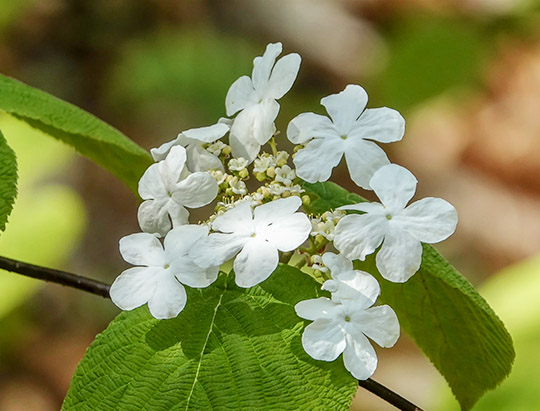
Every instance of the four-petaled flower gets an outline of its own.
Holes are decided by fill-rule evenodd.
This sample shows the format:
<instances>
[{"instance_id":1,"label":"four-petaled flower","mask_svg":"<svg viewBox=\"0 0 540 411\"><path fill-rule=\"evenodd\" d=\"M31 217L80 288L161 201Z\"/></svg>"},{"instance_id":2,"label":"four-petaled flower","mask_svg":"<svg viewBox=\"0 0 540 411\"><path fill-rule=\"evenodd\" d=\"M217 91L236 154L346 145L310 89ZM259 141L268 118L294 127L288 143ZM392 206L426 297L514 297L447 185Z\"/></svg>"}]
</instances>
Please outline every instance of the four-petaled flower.
<instances>
[{"instance_id":1,"label":"four-petaled flower","mask_svg":"<svg viewBox=\"0 0 540 411\"><path fill-rule=\"evenodd\" d=\"M299 150L294 159L297 175L309 183L328 180L334 167L338 165L344 155L352 180L362 188L369 189L369 180L380 167L390 163L384 151L372 140L382 143L396 142L403 137L405 124L403 117L395 110L388 108L365 109L368 99L367 94L363 88L357 85L348 85L343 92L325 97L321 101L331 118L313 113L303 113L294 118L289 124L287 134L290 141L296 144L307 144L305 148Z\"/></svg>"},{"instance_id":2,"label":"four-petaled flower","mask_svg":"<svg viewBox=\"0 0 540 411\"><path fill-rule=\"evenodd\" d=\"M330 269L338 270L339 275L335 283L341 283L338 288L339 295L331 299L324 297L299 302L295 307L296 312L300 317L314 322L305 328L302 337L302 344L306 353L315 359L325 361L334 361L342 352L345 367L356 379L365 380L373 374L377 365L377 356L367 336L382 347L393 347L399 336L399 323L395 312L387 305L372 307L378 297L380 290L377 280L369 274L361 271L348 270L353 266L341 267L344 261L334 258L323 257L325 264L330 263ZM342 298L347 296L355 298Z\"/></svg>"},{"instance_id":3,"label":"four-petaled flower","mask_svg":"<svg viewBox=\"0 0 540 411\"><path fill-rule=\"evenodd\" d=\"M196 288L206 287L216 280L219 267L215 266L204 268L197 266L188 255L191 246L199 239L208 233L207 227L195 225L184 225L170 231L164 239L164 247L154 235L147 233L138 233L123 237L120 241L120 251L125 261L136 266L128 269L116 278L110 289L110 295L113 302L120 308L124 310L131 310L148 302L149 312L156 318L165 319L176 317L183 309L187 300L186 291L182 284Z\"/></svg>"},{"instance_id":4,"label":"four-petaled flower","mask_svg":"<svg viewBox=\"0 0 540 411\"><path fill-rule=\"evenodd\" d=\"M209 173L201 172L189 173L185 166L186 160L186 149L182 146L173 146L164 160L150 166L143 175L139 182L139 194L143 200L138 210L138 218L141 229L145 232L164 236L171 228L188 223L189 213L185 207L194 208L201 207L213 201L217 194L218 188L216 181Z\"/></svg>"},{"instance_id":5,"label":"four-petaled flower","mask_svg":"<svg viewBox=\"0 0 540 411\"><path fill-rule=\"evenodd\" d=\"M231 85L226 97L226 107L227 115L231 116L241 110L233 122L230 132L230 143L233 155L237 157L243 157L252 162L259 152L261 145L265 144L275 133L275 127L274 123L280 107L276 100L280 99L292 87L298 72L301 60L300 56L295 53L289 54L276 61L277 56L282 52L282 44L278 43L268 44L263 56L254 58L252 77L242 76Z\"/></svg>"},{"instance_id":6,"label":"four-petaled flower","mask_svg":"<svg viewBox=\"0 0 540 411\"><path fill-rule=\"evenodd\" d=\"M419 268L421 263L422 247L421 243L437 243L449 237L455 230L457 223L457 212L451 204L442 199L429 197L417 201L406 207L416 190L417 181L410 171L398 165L392 164L383 167L377 171L370 181L370 186L378 196L382 203L368 202L344 206L338 209L360 211L365 213L348 215L340 220L334 232L334 246L348 258L364 260L366 256L372 253L383 243L376 257L376 266L383 277L394 282L406 282Z\"/></svg>"},{"instance_id":7,"label":"four-petaled flower","mask_svg":"<svg viewBox=\"0 0 540 411\"><path fill-rule=\"evenodd\" d=\"M203 266L209 266L220 265L236 256L233 266L235 273L235 280L237 285L244 288L251 287L267 279L276 268L278 264L278 251L292 251L301 245L308 237L311 227L308 217L302 213L296 212L302 203L299 197L289 197L280 199L252 208L249 202L243 202L216 218L212 223L212 229L217 232L201 239L192 249L190 253L196 264Z\"/></svg>"}]
</instances>

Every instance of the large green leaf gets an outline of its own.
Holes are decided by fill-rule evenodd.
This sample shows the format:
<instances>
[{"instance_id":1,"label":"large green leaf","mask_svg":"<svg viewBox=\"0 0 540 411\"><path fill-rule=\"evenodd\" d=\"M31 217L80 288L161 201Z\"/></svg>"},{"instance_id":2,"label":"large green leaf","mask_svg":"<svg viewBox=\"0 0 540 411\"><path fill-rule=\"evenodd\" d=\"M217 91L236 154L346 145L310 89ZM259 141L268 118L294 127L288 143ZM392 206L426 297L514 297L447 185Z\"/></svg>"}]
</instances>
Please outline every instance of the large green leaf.
<instances>
[{"instance_id":1,"label":"large green leaf","mask_svg":"<svg viewBox=\"0 0 540 411\"><path fill-rule=\"evenodd\" d=\"M125 182L131 189L136 190L138 180L144 171L151 164L151 158L147 152L117 130L90 114L72 105L44 92L33 88L11 78L0 75L0 109L7 112L50 135L72 146L83 155L88 157L114 174Z\"/></svg>"},{"instance_id":2,"label":"large green leaf","mask_svg":"<svg viewBox=\"0 0 540 411\"><path fill-rule=\"evenodd\" d=\"M409 280L402 285L383 280L376 268L373 254L363 262L356 262L356 266L377 276L382 287L381 300L393 307L399 318L401 326L410 335L447 381L463 409L470 409L486 391L495 387L510 373L515 354L511 337L501 321L477 291L429 245L424 245L421 269ZM360 197L353 194L332 183L305 184L305 188L312 198L307 211L319 213L346 204L364 200Z\"/></svg>"},{"instance_id":3,"label":"large green leaf","mask_svg":"<svg viewBox=\"0 0 540 411\"><path fill-rule=\"evenodd\" d=\"M330 363L312 360L303 350L300 340L305 322L297 317L293 307L298 301L318 296L321 285L293 267L280 265L270 278L258 286L249 289L237 288L231 275L222 274L215 284L202 290L189 289L187 307L176 319L158 321L151 317L146 307L120 314L91 346L77 369L63 407L64 410L205 410L242 409L265 410L348 410L358 382L346 371L341 360Z\"/></svg>"},{"instance_id":4,"label":"large green leaf","mask_svg":"<svg viewBox=\"0 0 540 411\"><path fill-rule=\"evenodd\" d=\"M13 207L17 193L17 163L14 151L10 148L1 132L0 133L0 231L4 231L9 216Z\"/></svg>"}]
</instances>

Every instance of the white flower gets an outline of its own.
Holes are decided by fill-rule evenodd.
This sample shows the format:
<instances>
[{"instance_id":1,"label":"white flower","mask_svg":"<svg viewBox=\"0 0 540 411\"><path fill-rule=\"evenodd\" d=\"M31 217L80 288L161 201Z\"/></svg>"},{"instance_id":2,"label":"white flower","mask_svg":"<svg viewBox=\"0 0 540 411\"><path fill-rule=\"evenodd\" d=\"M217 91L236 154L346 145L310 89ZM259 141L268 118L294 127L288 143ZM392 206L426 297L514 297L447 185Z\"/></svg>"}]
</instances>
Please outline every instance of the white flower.
<instances>
[{"instance_id":1,"label":"white flower","mask_svg":"<svg viewBox=\"0 0 540 411\"><path fill-rule=\"evenodd\" d=\"M267 186L267 188L270 194L278 196L284 193L286 189L286 188L281 185L276 183L272 183Z\"/></svg>"},{"instance_id":2,"label":"white flower","mask_svg":"<svg viewBox=\"0 0 540 411\"><path fill-rule=\"evenodd\" d=\"M280 199L252 208L248 202L243 202L215 219L212 223L212 229L219 233L212 233L206 238L199 241L191 250L190 255L197 264L210 266L215 265L220 265L236 256L233 267L236 276L235 280L237 285L244 288L251 287L267 279L276 268L278 264L278 250L286 252L294 250L307 239L311 226L306 215L295 211L301 206L301 200L297 197L291 197L284 199Z\"/></svg>"},{"instance_id":3,"label":"white flower","mask_svg":"<svg viewBox=\"0 0 540 411\"><path fill-rule=\"evenodd\" d=\"M328 269L324 264L320 255L316 254L311 257L311 268L323 272L328 272Z\"/></svg>"},{"instance_id":4,"label":"white flower","mask_svg":"<svg viewBox=\"0 0 540 411\"><path fill-rule=\"evenodd\" d=\"M333 241L334 237L335 225L332 221L320 221L316 223L316 224L312 229L311 235L313 236L320 235L330 241Z\"/></svg>"},{"instance_id":5,"label":"white flower","mask_svg":"<svg viewBox=\"0 0 540 411\"><path fill-rule=\"evenodd\" d=\"M375 302L380 292L378 283L370 274L358 271L350 271L354 277L346 279L354 286L357 298L343 299L340 303L324 297L299 302L295 307L297 314L302 318L314 321L304 329L302 337L302 344L307 354L317 360L328 361L334 361L342 352L345 367L356 379L365 380L373 374L377 366L377 356L367 336L382 347L393 347L399 336L399 323L395 312L387 305L371 307Z\"/></svg>"},{"instance_id":6,"label":"white flower","mask_svg":"<svg viewBox=\"0 0 540 411\"><path fill-rule=\"evenodd\" d=\"M239 195L243 195L247 194L247 189L246 185L244 181L240 180L235 176L229 180L229 185L233 193Z\"/></svg>"},{"instance_id":7,"label":"white flower","mask_svg":"<svg viewBox=\"0 0 540 411\"><path fill-rule=\"evenodd\" d=\"M305 148L298 151L293 161L299 177L310 183L327 180L344 155L352 180L362 188L368 189L369 180L380 167L390 163L383 150L370 139L382 143L398 141L403 137L405 124L403 117L395 110L387 108L365 109L368 99L367 94L363 88L357 85L348 85L343 92L322 98L321 103L325 107L331 118L313 113L303 113L294 118L289 124L287 134L290 141L296 144L307 144Z\"/></svg>"},{"instance_id":8,"label":"white flower","mask_svg":"<svg viewBox=\"0 0 540 411\"><path fill-rule=\"evenodd\" d=\"M228 146L221 141L219 140L213 143L209 144L205 149L216 157L220 155L223 149L227 147Z\"/></svg>"},{"instance_id":9,"label":"white flower","mask_svg":"<svg viewBox=\"0 0 540 411\"><path fill-rule=\"evenodd\" d=\"M238 157L240 158L235 158L231 159L228 163L228 166L229 170L234 171L240 171L247 167L249 165L249 161L242 157Z\"/></svg>"},{"instance_id":10,"label":"white flower","mask_svg":"<svg viewBox=\"0 0 540 411\"><path fill-rule=\"evenodd\" d=\"M158 148L151 149L151 153L155 161L159 161L165 159L172 147L180 145L186 148L187 154L187 168L192 172L214 170L219 170L223 171L223 166L219 158L204 148L205 144L214 142L225 135L229 130L229 126L221 122L221 121L211 126L191 129L185 131L179 134L177 138L171 142L165 143Z\"/></svg>"},{"instance_id":11,"label":"white flower","mask_svg":"<svg viewBox=\"0 0 540 411\"><path fill-rule=\"evenodd\" d=\"M194 208L200 207L210 203L216 197L218 188L216 182L210 174L202 172L189 173L185 167L186 159L186 149L181 146L173 146L164 160L150 166L140 179L138 190L143 201L138 210L138 218L141 229L149 233L156 233L163 236L173 227L180 225L187 224L189 214L185 207Z\"/></svg>"},{"instance_id":12,"label":"white flower","mask_svg":"<svg viewBox=\"0 0 540 411\"><path fill-rule=\"evenodd\" d=\"M217 184L220 185L225 181L228 175L229 174L227 174L220 170L211 170L213 171L209 171L210 175L215 179Z\"/></svg>"},{"instance_id":13,"label":"white flower","mask_svg":"<svg viewBox=\"0 0 540 411\"><path fill-rule=\"evenodd\" d=\"M188 255L189 250L196 241L208 233L208 227L193 225L185 225L170 231L165 238L163 247L157 238L151 234L145 233L138 233L127 236L120 240L120 251L125 261L137 266L126 270L116 278L110 289L110 296L113 302L120 308L124 310L131 310L148 302L149 312L156 318L163 319L176 317L186 304L187 297L183 284L196 288L206 287L215 281L218 275L218 266L203 268L196 265Z\"/></svg>"},{"instance_id":14,"label":"white flower","mask_svg":"<svg viewBox=\"0 0 540 411\"><path fill-rule=\"evenodd\" d=\"M382 203L363 203L340 207L341 210L354 210L366 213L361 215L356 214L344 216L338 223L335 231L334 246L348 258L364 260L366 256L372 253L383 243L376 257L376 266L383 277L394 282L406 282L419 268L421 263L422 247L421 242L436 243L448 238L455 230L457 223L457 213L454 207L445 200L436 198L425 198L406 206L415 193L417 181L410 171L393 163L378 170L370 181L370 186L375 192Z\"/></svg>"},{"instance_id":15,"label":"white flower","mask_svg":"<svg viewBox=\"0 0 540 411\"><path fill-rule=\"evenodd\" d=\"M296 177L295 171L291 169L291 167L287 165L282 166L284 167L279 167L275 169L275 181L283 183L285 186L289 186L293 183L292 182Z\"/></svg>"},{"instance_id":16,"label":"white flower","mask_svg":"<svg viewBox=\"0 0 540 411\"><path fill-rule=\"evenodd\" d=\"M266 171L269 167L274 167L276 166L276 162L275 158L271 155L266 153L263 153L263 155L258 157L254 162L254 166L253 171L256 173L265 173Z\"/></svg>"},{"instance_id":17,"label":"white flower","mask_svg":"<svg viewBox=\"0 0 540 411\"><path fill-rule=\"evenodd\" d=\"M279 151L276 156L275 158L276 164L277 165L281 166L286 164L289 157L289 153L285 151Z\"/></svg>"},{"instance_id":18,"label":"white flower","mask_svg":"<svg viewBox=\"0 0 540 411\"><path fill-rule=\"evenodd\" d=\"M254 66L251 79L247 76L242 76L231 85L226 97L226 107L227 115L231 116L241 111L232 123L230 134L230 145L234 156L247 158L250 162L254 160L260 149L261 145L265 144L273 135L275 131L274 123L280 108L276 100L280 99L291 87L297 76L301 59L299 55L295 53L289 54L283 57L276 63L276 58L282 51L281 43L268 44L263 56L254 58Z\"/></svg>"},{"instance_id":19,"label":"white flower","mask_svg":"<svg viewBox=\"0 0 540 411\"><path fill-rule=\"evenodd\" d=\"M296 184L294 185L289 187L285 190L292 194L299 194L305 191L300 185Z\"/></svg>"}]
</instances>

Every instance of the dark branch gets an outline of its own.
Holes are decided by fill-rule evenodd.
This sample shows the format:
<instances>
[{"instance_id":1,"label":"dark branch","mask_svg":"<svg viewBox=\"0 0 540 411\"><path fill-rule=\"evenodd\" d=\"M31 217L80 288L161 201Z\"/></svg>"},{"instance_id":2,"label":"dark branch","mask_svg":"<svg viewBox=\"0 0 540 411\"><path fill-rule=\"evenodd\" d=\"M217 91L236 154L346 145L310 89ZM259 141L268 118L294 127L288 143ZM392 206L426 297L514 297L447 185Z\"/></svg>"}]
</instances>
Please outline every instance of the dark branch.
<instances>
[{"instance_id":1,"label":"dark branch","mask_svg":"<svg viewBox=\"0 0 540 411\"><path fill-rule=\"evenodd\" d=\"M423 410L407 400L396 393L387 388L381 384L370 378L366 380L358 380L359 385L397 408L403 411L421 411Z\"/></svg>"},{"instance_id":2,"label":"dark branch","mask_svg":"<svg viewBox=\"0 0 540 411\"><path fill-rule=\"evenodd\" d=\"M106 298L110 298L109 293L110 285L99 281L94 280L70 273L58 270L47 268L18 261L3 257L0 257L0 269L2 269L29 277L59 284L86 291Z\"/></svg>"}]
</instances>

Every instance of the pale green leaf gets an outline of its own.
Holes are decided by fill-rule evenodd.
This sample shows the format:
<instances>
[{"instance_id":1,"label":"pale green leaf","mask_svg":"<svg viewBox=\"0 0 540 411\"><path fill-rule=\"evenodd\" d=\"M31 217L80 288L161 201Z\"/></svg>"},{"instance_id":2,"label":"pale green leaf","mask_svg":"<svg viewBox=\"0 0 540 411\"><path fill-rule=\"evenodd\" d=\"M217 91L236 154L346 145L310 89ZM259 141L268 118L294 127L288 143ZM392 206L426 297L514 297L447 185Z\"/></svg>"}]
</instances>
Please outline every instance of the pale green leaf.
<instances>
[{"instance_id":1,"label":"pale green leaf","mask_svg":"<svg viewBox=\"0 0 540 411\"><path fill-rule=\"evenodd\" d=\"M17 163L14 151L10 148L1 132L0 133L0 231L4 231L9 216L12 210L17 194Z\"/></svg>"},{"instance_id":2,"label":"pale green leaf","mask_svg":"<svg viewBox=\"0 0 540 411\"><path fill-rule=\"evenodd\" d=\"M132 190L136 190L138 180L144 171L151 163L151 159L148 153L120 132L92 115L74 106L40 90L35 89L16 80L0 75L0 109L9 113L51 136L60 140L74 147L78 152L94 161L114 174L126 183Z\"/></svg>"},{"instance_id":3,"label":"pale green leaf","mask_svg":"<svg viewBox=\"0 0 540 411\"><path fill-rule=\"evenodd\" d=\"M120 314L90 347L77 369L63 407L64 410L210 410L241 409L264 410L348 410L358 382L346 371L341 360L329 363L311 359L302 349L301 338L305 323L296 314L293 307L298 301L316 297L321 285L291 266L280 265L270 278L258 286L248 289L239 288L234 284L233 275L222 274L215 284L202 290L188 289L188 304L176 319L159 321L151 317L146 307Z\"/></svg>"},{"instance_id":4,"label":"pale green leaf","mask_svg":"<svg viewBox=\"0 0 540 411\"><path fill-rule=\"evenodd\" d=\"M392 306L398 315L401 327L407 332L445 378L464 410L470 409L487 390L495 388L510 372L515 355L512 340L504 325L477 291L429 245L424 245L421 269L409 280L403 284L398 284L382 279L375 266L374 255L370 256L365 262L356 262L356 266L377 276L382 288L381 301ZM320 213L341 205L364 201L361 197L352 194L332 183L305 184L304 187L312 200L306 211Z\"/></svg>"}]
</instances>

